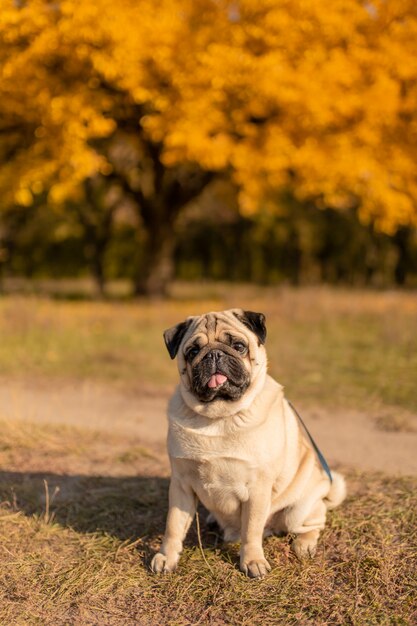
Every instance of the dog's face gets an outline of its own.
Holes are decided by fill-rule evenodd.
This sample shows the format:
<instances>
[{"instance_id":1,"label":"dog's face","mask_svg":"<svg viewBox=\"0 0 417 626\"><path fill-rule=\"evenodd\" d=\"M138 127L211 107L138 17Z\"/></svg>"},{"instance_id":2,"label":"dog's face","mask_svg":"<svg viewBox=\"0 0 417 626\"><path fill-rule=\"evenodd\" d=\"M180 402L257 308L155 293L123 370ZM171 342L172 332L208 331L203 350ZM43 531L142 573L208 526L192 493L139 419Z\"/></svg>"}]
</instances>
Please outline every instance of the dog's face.
<instances>
[{"instance_id":1,"label":"dog's face","mask_svg":"<svg viewBox=\"0 0 417 626\"><path fill-rule=\"evenodd\" d=\"M266 358L263 346L266 338L265 317L260 313L255 313L238 309L234 309L190 318L164 332L164 337L171 358L178 357L178 366L184 391L193 397L192 408L202 404L204 409L197 412L207 413L203 406L211 404L236 403L243 398L249 389L260 364L266 365Z\"/></svg>"}]
</instances>

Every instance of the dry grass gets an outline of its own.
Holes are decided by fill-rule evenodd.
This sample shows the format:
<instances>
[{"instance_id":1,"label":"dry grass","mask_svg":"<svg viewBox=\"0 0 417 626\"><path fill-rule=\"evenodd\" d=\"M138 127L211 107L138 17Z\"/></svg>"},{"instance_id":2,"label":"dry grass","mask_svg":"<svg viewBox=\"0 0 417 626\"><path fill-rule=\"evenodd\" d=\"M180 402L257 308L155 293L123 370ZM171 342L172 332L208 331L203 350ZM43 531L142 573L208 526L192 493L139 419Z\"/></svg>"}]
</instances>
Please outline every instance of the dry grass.
<instances>
[{"instance_id":1,"label":"dry grass","mask_svg":"<svg viewBox=\"0 0 417 626\"><path fill-rule=\"evenodd\" d=\"M31 379L54 378L103 380L125 388L134 389L170 387L176 380L176 371L166 354L161 335L164 329L192 314L235 306L266 312L268 327L268 350L271 372L287 389L289 396L297 401L308 401L336 407L365 407L396 406L413 411L417 409L414 374L417 370L417 299L414 293L355 291L315 288L308 289L237 287L214 285L199 288L176 284L173 291L176 298L163 302L110 301L106 302L55 300L47 297L11 295L0 300L0 372L5 376L19 378L23 375Z\"/></svg>"},{"instance_id":2,"label":"dry grass","mask_svg":"<svg viewBox=\"0 0 417 626\"><path fill-rule=\"evenodd\" d=\"M191 531L179 569L175 574L158 578L149 573L148 564L161 536L166 512L168 479L166 461L157 449L132 455L128 461L120 456L120 446L130 450L132 442L69 428L61 435L52 427L31 425L18 432L14 425L3 423L0 429L0 501L0 623L9 626L27 624L55 625L74 624L120 625L253 624L415 624L417 518L417 480L349 473L350 497L342 507L331 514L315 561L300 564L289 551L289 537L266 540L266 553L274 568L264 581L249 581L238 570L238 546L223 547L218 537L207 529L201 516L206 564L199 550L195 529ZM45 485L50 496L47 504Z\"/></svg>"},{"instance_id":3,"label":"dry grass","mask_svg":"<svg viewBox=\"0 0 417 626\"><path fill-rule=\"evenodd\" d=\"M166 513L169 466L163 449L117 431L117 423L114 432L8 420L0 423L0 623L9 626L36 625L207 625L336 625L411 625L417 623L416 603L417 537L417 479L348 472L350 496L341 508L331 513L315 561L300 564L289 551L289 537L268 539L264 546L274 569L264 581L249 581L238 570L238 546L222 546L220 539L206 528L201 514L204 559L199 549L194 526L190 534L178 572L158 579L147 568L162 535ZM414 294L312 289L294 290L213 286L204 289L176 284L173 299L163 303L118 301L98 302L52 299L44 295L2 297L0 301L0 370L4 380L27 379L33 382L68 380L104 381L110 386L142 391L147 387L158 391L173 384L177 374L164 349L161 331L190 314L235 306L266 312L268 320L271 372L284 384L293 400L338 406L377 407L380 428L400 431L411 427L393 407L416 411L415 376L417 369L417 301Z\"/></svg>"}]
</instances>

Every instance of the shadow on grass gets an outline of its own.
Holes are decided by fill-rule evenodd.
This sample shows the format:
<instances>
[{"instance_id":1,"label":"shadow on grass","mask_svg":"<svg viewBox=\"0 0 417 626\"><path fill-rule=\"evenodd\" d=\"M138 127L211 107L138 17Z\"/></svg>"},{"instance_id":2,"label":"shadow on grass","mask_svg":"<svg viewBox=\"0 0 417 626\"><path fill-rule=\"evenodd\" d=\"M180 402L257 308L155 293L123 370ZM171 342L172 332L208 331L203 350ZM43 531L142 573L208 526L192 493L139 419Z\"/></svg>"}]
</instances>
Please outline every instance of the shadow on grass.
<instances>
[{"instance_id":1,"label":"shadow on grass","mask_svg":"<svg viewBox=\"0 0 417 626\"><path fill-rule=\"evenodd\" d=\"M145 548L145 564L149 562L163 534L167 512L169 479L156 476L139 476L113 477L57 474L48 472L24 473L2 471L0 475L0 503L15 510L21 511L29 516L35 516L46 521L52 521L81 533L96 533L107 534L124 541L142 539L141 545ZM204 547L216 547L220 538L215 530L205 524L206 512L203 508L199 516ZM196 546L198 540L194 524L187 536L185 546ZM229 561L231 557L226 548L224 557Z\"/></svg>"},{"instance_id":2,"label":"shadow on grass","mask_svg":"<svg viewBox=\"0 0 417 626\"><path fill-rule=\"evenodd\" d=\"M144 536L154 537L163 532L168 500L168 479L159 477L147 476L110 477L45 473L0 472L0 499L26 514L51 517L63 526L68 526L79 532L101 532L110 534L122 540Z\"/></svg>"}]
</instances>

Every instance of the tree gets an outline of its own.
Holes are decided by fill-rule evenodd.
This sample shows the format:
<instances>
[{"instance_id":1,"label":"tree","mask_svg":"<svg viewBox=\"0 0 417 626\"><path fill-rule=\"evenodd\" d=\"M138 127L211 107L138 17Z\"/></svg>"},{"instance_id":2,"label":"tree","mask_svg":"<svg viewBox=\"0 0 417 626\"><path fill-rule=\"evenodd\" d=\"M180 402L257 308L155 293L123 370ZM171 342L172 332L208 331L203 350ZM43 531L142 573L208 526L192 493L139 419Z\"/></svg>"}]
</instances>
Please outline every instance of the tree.
<instances>
[{"instance_id":1,"label":"tree","mask_svg":"<svg viewBox=\"0 0 417 626\"><path fill-rule=\"evenodd\" d=\"M137 55L131 60L137 73L119 71L120 56L130 54L131 40L146 34L148 25L140 24L140 13L133 3L126 2L115 12L110 2L86 3L81 11L77 3L65 2L59 5L40 0L19 7L11 2L4 2L0 23L3 45L0 56L4 63L3 76L0 87L5 113L1 130L4 167L0 179L0 187L5 190L4 201L30 205L34 196L46 186L50 186L49 196L52 203L69 200L72 207L78 202L80 207L87 207L84 198L85 181L103 175L118 183L134 200L148 236L142 267L137 272L136 293L162 293L172 273L173 231L177 214L186 203L200 193L212 178L211 173L203 170L194 162L182 162L167 168L162 159L163 141L151 139L140 123L153 103L143 87L141 97L137 96L148 59ZM89 193L90 205L95 195ZM131 39L123 40L129 32Z\"/></svg>"},{"instance_id":2,"label":"tree","mask_svg":"<svg viewBox=\"0 0 417 626\"><path fill-rule=\"evenodd\" d=\"M337 0L333 2L292 0L122 0L115 5L108 0L63 1L33 0L29 3L0 0L0 113L0 188L4 203L31 204L33 196L48 188L51 202L80 199L85 180L100 175L116 181L134 201L147 235L145 261L137 273L136 292L163 292L171 275L176 222L184 206L204 190L217 172L228 172L240 189L241 211L253 214L277 188L289 188L299 199L311 201L318 207L358 207L362 217L388 232L417 222L415 169L417 120L417 6L410 0Z\"/></svg>"}]
</instances>

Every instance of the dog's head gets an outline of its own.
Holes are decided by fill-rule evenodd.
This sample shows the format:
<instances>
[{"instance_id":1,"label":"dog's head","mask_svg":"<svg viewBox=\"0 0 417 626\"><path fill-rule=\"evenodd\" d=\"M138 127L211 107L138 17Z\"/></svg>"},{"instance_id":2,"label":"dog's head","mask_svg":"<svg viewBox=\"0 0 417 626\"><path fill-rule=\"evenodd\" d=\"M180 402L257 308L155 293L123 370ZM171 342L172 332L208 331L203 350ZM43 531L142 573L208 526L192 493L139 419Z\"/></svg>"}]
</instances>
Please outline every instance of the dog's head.
<instances>
[{"instance_id":1,"label":"dog's head","mask_svg":"<svg viewBox=\"0 0 417 626\"><path fill-rule=\"evenodd\" d=\"M263 314L239 309L233 309L189 318L166 331L164 337L168 351L172 359L177 358L181 381L181 393L187 405L197 412L208 417L218 417L235 413L248 404L253 395L255 383L259 383L260 374L266 372L266 356L264 346L266 335L265 318Z\"/></svg>"}]
</instances>

